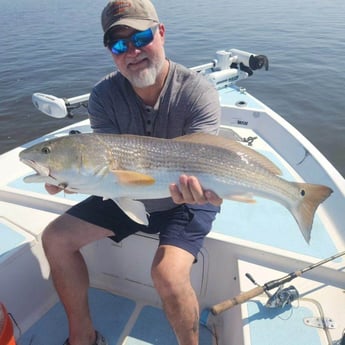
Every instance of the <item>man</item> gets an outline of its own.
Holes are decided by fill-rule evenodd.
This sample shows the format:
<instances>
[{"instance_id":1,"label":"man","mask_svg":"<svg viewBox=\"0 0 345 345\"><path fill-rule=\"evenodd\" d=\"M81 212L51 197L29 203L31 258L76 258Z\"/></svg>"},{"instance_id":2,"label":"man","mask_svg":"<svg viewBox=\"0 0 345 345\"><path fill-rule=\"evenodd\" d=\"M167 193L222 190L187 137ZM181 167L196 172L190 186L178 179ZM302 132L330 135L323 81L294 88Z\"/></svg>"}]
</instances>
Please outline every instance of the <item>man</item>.
<instances>
[{"instance_id":1,"label":"man","mask_svg":"<svg viewBox=\"0 0 345 345\"><path fill-rule=\"evenodd\" d=\"M150 215L148 227L133 222L110 200L106 201L93 196L73 207L48 225L42 236L44 249L51 268L52 279L67 314L69 323L69 337L64 344L77 345L107 344L106 340L93 327L89 312L87 294L89 283L87 270L79 248L108 236L117 242L138 231L159 233L159 245L153 261L151 270L154 286L161 298L164 310L176 334L180 345L198 345L198 331L199 313L198 302L190 281L190 271L221 203L221 199L210 191L204 191L195 177L182 175L178 184L169 185L172 198L143 201ZM165 28L159 21L154 6L147 0L112 0L102 11L102 24L104 32L104 44L110 51L118 71L110 74L95 86L89 100L89 117L94 132L123 133L171 138L199 131L217 133L220 120L220 108L217 93L210 84L201 77L184 67L166 59L164 50ZM53 194L61 190L57 187L46 185L47 192Z\"/></svg>"}]
</instances>

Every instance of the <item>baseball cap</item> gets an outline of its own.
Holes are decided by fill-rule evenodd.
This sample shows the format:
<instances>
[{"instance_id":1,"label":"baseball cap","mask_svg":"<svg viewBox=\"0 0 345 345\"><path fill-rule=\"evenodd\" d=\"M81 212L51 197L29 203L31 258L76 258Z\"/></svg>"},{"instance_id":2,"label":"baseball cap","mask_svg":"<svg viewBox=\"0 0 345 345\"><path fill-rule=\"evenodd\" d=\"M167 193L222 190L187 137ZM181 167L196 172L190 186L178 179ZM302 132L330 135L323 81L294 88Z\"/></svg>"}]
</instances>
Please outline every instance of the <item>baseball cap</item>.
<instances>
[{"instance_id":1,"label":"baseball cap","mask_svg":"<svg viewBox=\"0 0 345 345\"><path fill-rule=\"evenodd\" d=\"M143 31L149 28L155 24L159 23L158 15L152 3L148 0L111 0L103 10L101 18L104 35L103 41L105 46L107 45L108 35L111 29L117 26L127 26L139 31Z\"/></svg>"}]
</instances>

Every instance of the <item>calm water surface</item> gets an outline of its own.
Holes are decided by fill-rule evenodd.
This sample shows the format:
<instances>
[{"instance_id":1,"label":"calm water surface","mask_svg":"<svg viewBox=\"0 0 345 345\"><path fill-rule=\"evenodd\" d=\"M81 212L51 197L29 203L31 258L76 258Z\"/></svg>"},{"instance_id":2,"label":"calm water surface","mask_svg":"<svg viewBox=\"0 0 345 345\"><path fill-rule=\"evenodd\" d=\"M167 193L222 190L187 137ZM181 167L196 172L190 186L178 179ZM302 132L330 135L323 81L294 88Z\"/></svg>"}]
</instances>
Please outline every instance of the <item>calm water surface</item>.
<instances>
[{"instance_id":1,"label":"calm water surface","mask_svg":"<svg viewBox=\"0 0 345 345\"><path fill-rule=\"evenodd\" d=\"M341 173L345 176L345 58L345 0L267 0L263 1L245 0L240 1L216 0L212 2L204 0L187 0L164 1L154 0L156 7L167 29L166 46L167 55L172 59L188 66L209 62L214 56L214 52L219 49L237 48L267 55L270 61L269 72L258 71L249 79L242 83L249 91L280 114L297 128L322 151ZM31 95L35 92L49 93L61 97L70 97L89 92L94 84L103 76L114 69L111 57L102 44L102 35L100 23L100 13L106 1L98 0L0 0L0 154L46 132L82 119L80 115L71 120L54 120L38 112L31 103Z\"/></svg>"}]
</instances>

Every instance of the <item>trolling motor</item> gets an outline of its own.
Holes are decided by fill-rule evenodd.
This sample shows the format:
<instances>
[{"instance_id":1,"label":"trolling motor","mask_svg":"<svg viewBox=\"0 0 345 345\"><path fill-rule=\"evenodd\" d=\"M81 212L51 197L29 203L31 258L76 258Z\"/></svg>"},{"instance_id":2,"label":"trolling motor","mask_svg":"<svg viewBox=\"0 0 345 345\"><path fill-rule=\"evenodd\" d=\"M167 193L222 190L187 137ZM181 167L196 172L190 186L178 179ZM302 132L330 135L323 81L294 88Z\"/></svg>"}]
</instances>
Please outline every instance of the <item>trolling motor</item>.
<instances>
[{"instance_id":1,"label":"trolling motor","mask_svg":"<svg viewBox=\"0 0 345 345\"><path fill-rule=\"evenodd\" d=\"M248 52L236 49L231 49L229 50L221 50L216 52L216 58L210 63L191 68L191 70L203 73L210 82L218 89L223 88L235 83L240 80L247 78L253 75L253 71L263 68L267 71L269 67L269 63L268 58L264 55L258 55Z\"/></svg>"},{"instance_id":2,"label":"trolling motor","mask_svg":"<svg viewBox=\"0 0 345 345\"><path fill-rule=\"evenodd\" d=\"M231 49L230 51L232 55L236 57L234 64L233 62L234 65L238 64L245 69L241 69L247 71L252 74L254 69L255 70L260 69L264 66L266 71L267 71L269 67L269 63L268 58L264 55L257 55L247 52L235 49Z\"/></svg>"},{"instance_id":3,"label":"trolling motor","mask_svg":"<svg viewBox=\"0 0 345 345\"><path fill-rule=\"evenodd\" d=\"M35 107L40 111L49 116L56 118L63 118L68 117L72 118L73 116L72 111L82 106L87 107L88 100L89 98L89 94L79 95L81 96L73 97L68 99L64 98L59 98L55 96L41 93L34 93L32 96L32 101Z\"/></svg>"}]
</instances>

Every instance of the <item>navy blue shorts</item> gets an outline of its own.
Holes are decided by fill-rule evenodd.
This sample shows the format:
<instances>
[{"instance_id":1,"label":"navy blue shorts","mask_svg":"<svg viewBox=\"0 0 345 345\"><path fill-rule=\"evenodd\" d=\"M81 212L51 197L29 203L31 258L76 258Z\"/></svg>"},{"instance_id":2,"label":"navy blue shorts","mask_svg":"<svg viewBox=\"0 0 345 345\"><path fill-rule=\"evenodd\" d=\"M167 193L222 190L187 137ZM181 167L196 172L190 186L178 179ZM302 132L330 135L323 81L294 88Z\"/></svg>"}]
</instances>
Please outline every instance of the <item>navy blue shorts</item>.
<instances>
[{"instance_id":1,"label":"navy blue shorts","mask_svg":"<svg viewBox=\"0 0 345 345\"><path fill-rule=\"evenodd\" d=\"M187 204L179 205L172 209L165 211L151 213L149 217L149 225L147 226L136 223L126 216L122 210L111 200L103 200L101 197L91 196L67 211L68 214L88 222L105 228L114 232L114 236L109 237L114 241L119 242L123 239L139 231L151 234L159 233L159 245L172 245L183 249L190 252L195 258L203 245L204 239L211 229L214 220L220 208L209 205L205 206L185 205Z\"/></svg>"}]
</instances>

